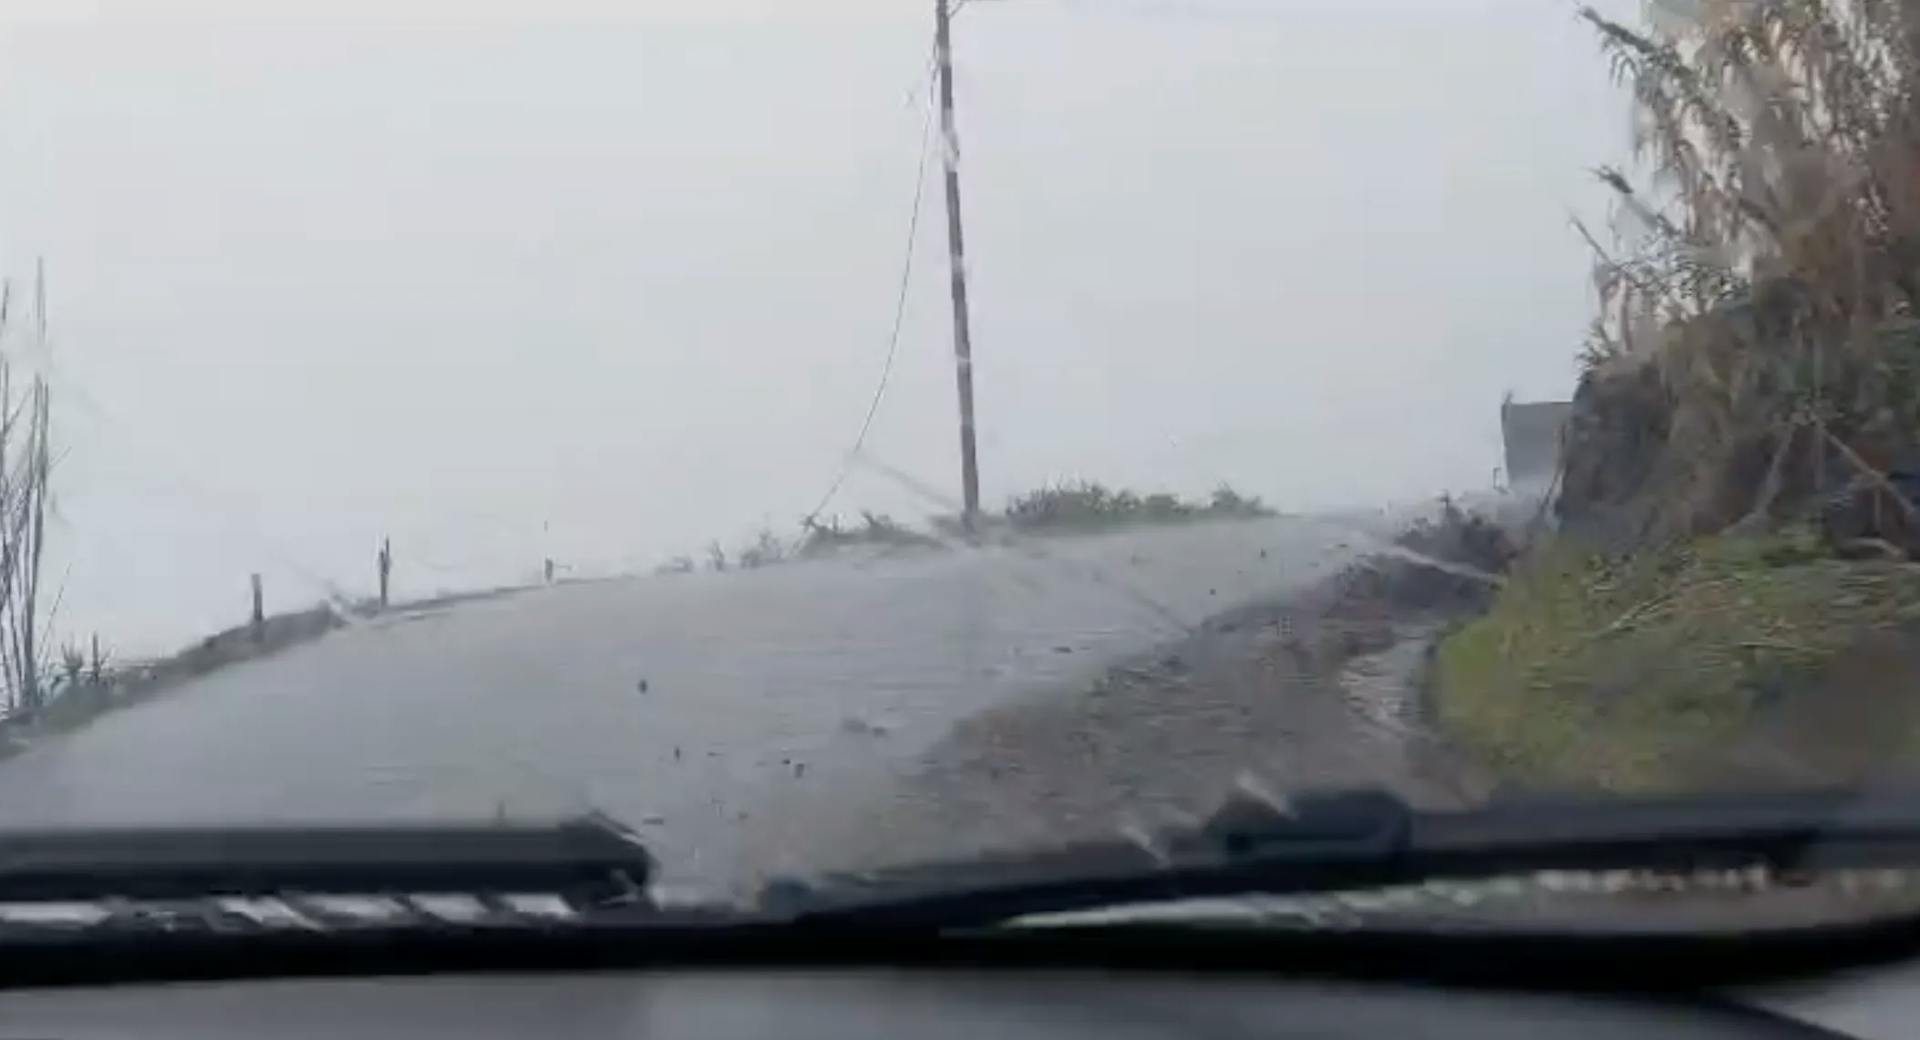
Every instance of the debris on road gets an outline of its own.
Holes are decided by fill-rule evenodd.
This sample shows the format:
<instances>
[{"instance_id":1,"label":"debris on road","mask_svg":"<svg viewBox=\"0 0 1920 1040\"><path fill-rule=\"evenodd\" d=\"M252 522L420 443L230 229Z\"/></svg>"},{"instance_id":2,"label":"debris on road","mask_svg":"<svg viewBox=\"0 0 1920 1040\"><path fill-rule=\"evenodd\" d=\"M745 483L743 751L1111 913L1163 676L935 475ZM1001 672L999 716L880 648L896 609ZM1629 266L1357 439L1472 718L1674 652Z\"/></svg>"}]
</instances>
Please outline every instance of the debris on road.
<instances>
[{"instance_id":1,"label":"debris on road","mask_svg":"<svg viewBox=\"0 0 1920 1040\"><path fill-rule=\"evenodd\" d=\"M883 736L889 732L889 727L883 724L874 722L855 716L849 716L842 722L842 729L846 732L859 735L876 736Z\"/></svg>"}]
</instances>

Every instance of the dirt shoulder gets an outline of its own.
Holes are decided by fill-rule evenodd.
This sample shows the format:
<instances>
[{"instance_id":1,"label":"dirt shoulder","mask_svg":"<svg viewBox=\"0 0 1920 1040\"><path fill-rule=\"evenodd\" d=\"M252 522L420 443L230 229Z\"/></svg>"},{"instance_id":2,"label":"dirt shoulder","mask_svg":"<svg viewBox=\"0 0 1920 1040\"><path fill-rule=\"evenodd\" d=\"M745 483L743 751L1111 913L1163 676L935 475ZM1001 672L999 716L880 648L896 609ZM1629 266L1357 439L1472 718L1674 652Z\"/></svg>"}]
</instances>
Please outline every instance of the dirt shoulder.
<instances>
[{"instance_id":1,"label":"dirt shoulder","mask_svg":"<svg viewBox=\"0 0 1920 1040\"><path fill-rule=\"evenodd\" d=\"M1043 691L967 718L934 744L896 789L858 815L857 833L835 836L825 862L850 865L946 858L1002 849L1025 849L1191 822L1216 808L1239 785L1274 792L1353 786L1388 787L1419 806L1438 808L1478 801L1487 787L1471 768L1441 747L1426 728L1419 692L1426 651L1446 618L1442 611L1396 609L1343 576L1282 600L1251 605L1216 616L1179 641L1117 663L1086 689Z\"/></svg>"}]
</instances>

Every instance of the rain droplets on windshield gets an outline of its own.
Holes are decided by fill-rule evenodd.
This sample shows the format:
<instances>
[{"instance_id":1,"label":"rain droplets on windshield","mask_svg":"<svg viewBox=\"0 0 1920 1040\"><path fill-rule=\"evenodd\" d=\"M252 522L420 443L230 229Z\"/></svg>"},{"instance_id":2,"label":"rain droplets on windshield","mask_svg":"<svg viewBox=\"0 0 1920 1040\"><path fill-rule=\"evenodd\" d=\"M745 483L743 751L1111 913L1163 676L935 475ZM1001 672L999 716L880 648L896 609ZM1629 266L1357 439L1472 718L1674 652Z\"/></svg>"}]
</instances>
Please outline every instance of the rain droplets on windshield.
<instances>
[{"instance_id":1,"label":"rain droplets on windshield","mask_svg":"<svg viewBox=\"0 0 1920 1040\"><path fill-rule=\"evenodd\" d=\"M240 5L181 0L132 17L38 5L0 23L0 826L543 818L605 812L641 834L671 878L710 883L1187 829L1231 799L1374 787L1430 808L1474 806L1500 792L1644 793L1872 783L1904 775L1920 741L1913 555L1920 542L1914 59L1908 13L1856 2L1534 5L1010 0L653 3L640 13L591 4Z\"/></svg>"}]
</instances>

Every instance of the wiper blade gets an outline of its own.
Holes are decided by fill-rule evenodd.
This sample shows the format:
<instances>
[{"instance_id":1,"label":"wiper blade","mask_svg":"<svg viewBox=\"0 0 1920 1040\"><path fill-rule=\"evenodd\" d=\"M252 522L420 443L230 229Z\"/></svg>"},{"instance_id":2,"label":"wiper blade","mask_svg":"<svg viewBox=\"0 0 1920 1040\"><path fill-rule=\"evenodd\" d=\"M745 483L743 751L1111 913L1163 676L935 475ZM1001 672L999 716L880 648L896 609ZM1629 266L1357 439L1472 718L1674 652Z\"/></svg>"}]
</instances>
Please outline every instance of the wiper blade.
<instances>
[{"instance_id":1,"label":"wiper blade","mask_svg":"<svg viewBox=\"0 0 1920 1040\"><path fill-rule=\"evenodd\" d=\"M1684 872L1762 867L1784 872L1863 867L1920 866L1920 793L1841 791L1669 799L1539 799L1505 802L1467 811L1418 812L1384 791L1364 790L1304 795L1281 807L1247 798L1235 799L1200 827L1137 840L1085 843L1050 852L829 876L814 884L786 881L770 887L762 899L767 908L799 923L954 928L994 925L1023 915L1202 897L1294 894L1375 888L1436 880L1487 878L1552 870Z\"/></svg>"},{"instance_id":2,"label":"wiper blade","mask_svg":"<svg viewBox=\"0 0 1920 1040\"><path fill-rule=\"evenodd\" d=\"M0 900L178 899L282 893L459 892L583 892L643 889L654 872L654 859L640 843L606 819L591 817L550 825L319 826L299 827L89 829L0 832Z\"/></svg>"}]
</instances>

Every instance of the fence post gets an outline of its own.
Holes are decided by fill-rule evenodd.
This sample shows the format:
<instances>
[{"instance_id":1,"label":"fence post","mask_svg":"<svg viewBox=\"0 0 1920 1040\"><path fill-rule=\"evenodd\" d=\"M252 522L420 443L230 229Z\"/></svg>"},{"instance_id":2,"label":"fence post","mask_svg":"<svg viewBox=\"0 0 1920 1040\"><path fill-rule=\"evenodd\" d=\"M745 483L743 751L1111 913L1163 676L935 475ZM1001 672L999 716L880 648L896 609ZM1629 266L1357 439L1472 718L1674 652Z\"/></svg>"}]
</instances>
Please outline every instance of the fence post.
<instances>
[{"instance_id":1,"label":"fence post","mask_svg":"<svg viewBox=\"0 0 1920 1040\"><path fill-rule=\"evenodd\" d=\"M379 585L379 606L383 611L389 606L389 580L392 562L390 539L384 538L378 554L377 561Z\"/></svg>"},{"instance_id":2,"label":"fence post","mask_svg":"<svg viewBox=\"0 0 1920 1040\"><path fill-rule=\"evenodd\" d=\"M252 635L255 642L264 641L265 629L262 577L260 573L254 571L251 575L252 609L251 619Z\"/></svg>"}]
</instances>

